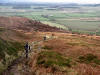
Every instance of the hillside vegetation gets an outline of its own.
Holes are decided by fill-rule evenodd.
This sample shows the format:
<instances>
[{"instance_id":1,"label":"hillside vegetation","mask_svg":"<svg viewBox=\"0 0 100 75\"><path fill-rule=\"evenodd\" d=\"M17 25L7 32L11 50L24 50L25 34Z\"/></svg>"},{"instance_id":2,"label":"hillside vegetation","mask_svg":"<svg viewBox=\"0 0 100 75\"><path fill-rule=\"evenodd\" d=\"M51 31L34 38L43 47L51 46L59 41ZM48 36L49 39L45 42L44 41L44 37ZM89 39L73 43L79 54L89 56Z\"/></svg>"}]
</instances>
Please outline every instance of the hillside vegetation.
<instances>
[{"instance_id":1,"label":"hillside vegetation","mask_svg":"<svg viewBox=\"0 0 100 75\"><path fill-rule=\"evenodd\" d=\"M0 74L3 70L7 69L8 66L11 65L12 62L18 58L23 54L24 54L24 45L26 41L38 40L42 38L40 37L39 36L38 32L47 32L45 31L58 32L56 31L60 32L64 32L65 31L55 27L51 27L42 23L38 21L33 20L21 17L0 17Z\"/></svg>"},{"instance_id":2,"label":"hillside vegetation","mask_svg":"<svg viewBox=\"0 0 100 75\"><path fill-rule=\"evenodd\" d=\"M55 27L51 27L40 22L21 17L2 17L4 18L0 18L0 35L0 51L1 49L0 56L0 71L1 73L4 69L3 75L17 75L15 74L24 75L66 75L99 75L100 73L100 36L94 36L78 34L64 33L62 32L68 32L66 31ZM24 54L23 48L25 47L23 46L26 41L29 41L29 43L31 46L31 50L29 53L29 58L27 59L26 60L23 56L23 60L21 60L20 55ZM43 38L45 35L47 38L48 39L44 41ZM20 59L20 63L18 60L17 62L17 57L19 61ZM12 61L16 60L15 62ZM7 20L6 21L6 22L3 21ZM10 67L9 65L10 63Z\"/></svg>"},{"instance_id":3,"label":"hillside vegetation","mask_svg":"<svg viewBox=\"0 0 100 75\"><path fill-rule=\"evenodd\" d=\"M8 64L12 64L10 63L20 55L17 54L21 51L23 51L23 43L17 42L15 42L4 40L1 38L0 39L0 71L1 73L4 69L8 68L6 67L10 65Z\"/></svg>"},{"instance_id":4,"label":"hillside vegetation","mask_svg":"<svg viewBox=\"0 0 100 75\"><path fill-rule=\"evenodd\" d=\"M49 75L47 74L53 75L51 74L58 75L99 75L100 73L100 43L99 44L100 40L100 37L94 36L86 36L73 34L63 33L57 33L51 32L53 33L49 32L44 32L46 33L40 33L41 36L45 34L45 35L50 36L53 34L54 34L54 38L53 36L52 39L45 41L38 45L41 46L41 50L39 50L38 49L37 47L37 50L39 51L35 51L36 52L37 52L35 56L34 55L30 57L31 59L28 64L30 65L28 66L32 68L32 70L33 74L38 75L36 74L43 75Z\"/></svg>"}]
</instances>

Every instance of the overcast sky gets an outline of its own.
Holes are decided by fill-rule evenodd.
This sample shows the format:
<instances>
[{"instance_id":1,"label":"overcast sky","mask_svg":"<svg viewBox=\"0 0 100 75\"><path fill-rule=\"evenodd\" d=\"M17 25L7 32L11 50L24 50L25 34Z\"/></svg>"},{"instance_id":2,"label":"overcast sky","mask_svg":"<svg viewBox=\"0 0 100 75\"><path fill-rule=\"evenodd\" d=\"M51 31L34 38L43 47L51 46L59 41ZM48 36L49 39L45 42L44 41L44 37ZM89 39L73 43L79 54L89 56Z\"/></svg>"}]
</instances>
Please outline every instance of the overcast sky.
<instances>
[{"instance_id":1,"label":"overcast sky","mask_svg":"<svg viewBox=\"0 0 100 75\"><path fill-rule=\"evenodd\" d=\"M15 1L19 2L17 1L22 2L53 2L51 3L55 2L59 2L59 3L61 2L66 3L64 2L69 3L76 3L87 4L87 3L91 4L89 3L94 4L94 3L99 4L100 2L100 0L13 0L11 1Z\"/></svg>"}]
</instances>

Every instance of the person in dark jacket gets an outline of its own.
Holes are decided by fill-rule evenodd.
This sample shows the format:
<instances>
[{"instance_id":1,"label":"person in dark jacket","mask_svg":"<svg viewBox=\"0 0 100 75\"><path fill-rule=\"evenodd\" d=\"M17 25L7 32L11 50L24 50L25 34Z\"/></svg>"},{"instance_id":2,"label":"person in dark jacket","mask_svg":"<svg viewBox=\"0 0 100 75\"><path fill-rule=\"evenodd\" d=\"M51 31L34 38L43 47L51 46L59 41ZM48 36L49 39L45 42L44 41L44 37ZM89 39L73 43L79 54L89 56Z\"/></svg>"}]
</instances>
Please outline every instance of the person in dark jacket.
<instances>
[{"instance_id":1,"label":"person in dark jacket","mask_svg":"<svg viewBox=\"0 0 100 75\"><path fill-rule=\"evenodd\" d=\"M46 35L43 37L45 42L46 38L47 40Z\"/></svg>"},{"instance_id":2,"label":"person in dark jacket","mask_svg":"<svg viewBox=\"0 0 100 75\"><path fill-rule=\"evenodd\" d=\"M28 58L28 53L29 47L28 42L27 42L24 47L25 49L26 58Z\"/></svg>"}]
</instances>

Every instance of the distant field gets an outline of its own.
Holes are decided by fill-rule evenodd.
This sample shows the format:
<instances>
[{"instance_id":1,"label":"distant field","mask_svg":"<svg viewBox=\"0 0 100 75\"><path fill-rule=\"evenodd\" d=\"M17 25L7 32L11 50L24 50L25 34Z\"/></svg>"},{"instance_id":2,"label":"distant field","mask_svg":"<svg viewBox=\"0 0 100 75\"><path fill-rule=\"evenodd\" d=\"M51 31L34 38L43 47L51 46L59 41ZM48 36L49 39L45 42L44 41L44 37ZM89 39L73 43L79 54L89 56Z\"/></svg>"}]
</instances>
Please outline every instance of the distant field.
<instances>
[{"instance_id":1,"label":"distant field","mask_svg":"<svg viewBox=\"0 0 100 75\"><path fill-rule=\"evenodd\" d=\"M51 7L50 5L46 6L45 6L39 5L41 6L32 6L27 9L26 10L24 6L24 8L13 9L13 6L0 6L0 16L20 16L25 17L36 20L40 21L46 24L49 24L50 26L54 26L68 30L69 27L70 29L71 27L72 31L79 32L88 33L86 32L93 33L98 32L99 34L100 30L100 6L83 6L72 8L74 7L63 7L65 8L58 6L60 7Z\"/></svg>"},{"instance_id":2,"label":"distant field","mask_svg":"<svg viewBox=\"0 0 100 75\"><path fill-rule=\"evenodd\" d=\"M75 30L79 30L92 31L99 30L100 28L99 29L100 25L100 22L95 22L81 21L77 21L73 20L71 21L67 20L63 20L63 21L58 20L57 22L56 20L57 23L65 25L67 28L67 26L70 27Z\"/></svg>"}]
</instances>

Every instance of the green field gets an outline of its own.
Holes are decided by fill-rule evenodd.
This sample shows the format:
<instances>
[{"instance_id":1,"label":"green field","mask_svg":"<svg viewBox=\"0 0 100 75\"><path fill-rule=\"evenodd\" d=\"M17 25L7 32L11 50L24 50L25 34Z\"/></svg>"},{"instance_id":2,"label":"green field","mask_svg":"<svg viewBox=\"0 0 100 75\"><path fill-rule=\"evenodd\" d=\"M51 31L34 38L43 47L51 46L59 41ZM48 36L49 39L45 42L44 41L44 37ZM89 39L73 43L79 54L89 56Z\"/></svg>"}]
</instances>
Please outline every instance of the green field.
<instances>
[{"instance_id":1,"label":"green field","mask_svg":"<svg viewBox=\"0 0 100 75\"><path fill-rule=\"evenodd\" d=\"M0 6L0 16L19 16L26 17L31 19L40 21L46 24L49 24L51 26L55 26L59 28L62 28L68 30L68 28L71 28L73 32L76 31L74 32L89 33L93 33L98 32L99 34L100 30L100 13L99 15L100 11L100 6L79 6L74 8L72 7L68 8L70 7L51 7L51 5L45 6L41 6L43 5L37 6L33 5L28 9L19 9L21 8L17 9L14 9L13 6Z\"/></svg>"}]
</instances>

